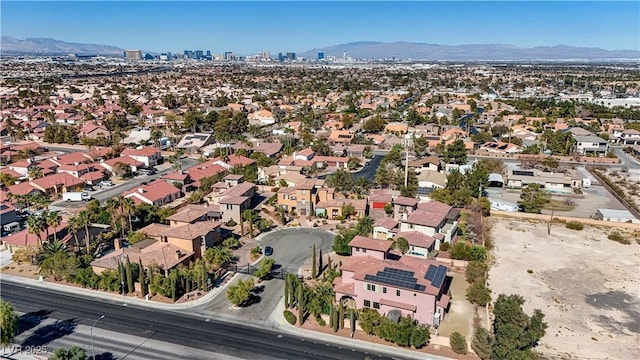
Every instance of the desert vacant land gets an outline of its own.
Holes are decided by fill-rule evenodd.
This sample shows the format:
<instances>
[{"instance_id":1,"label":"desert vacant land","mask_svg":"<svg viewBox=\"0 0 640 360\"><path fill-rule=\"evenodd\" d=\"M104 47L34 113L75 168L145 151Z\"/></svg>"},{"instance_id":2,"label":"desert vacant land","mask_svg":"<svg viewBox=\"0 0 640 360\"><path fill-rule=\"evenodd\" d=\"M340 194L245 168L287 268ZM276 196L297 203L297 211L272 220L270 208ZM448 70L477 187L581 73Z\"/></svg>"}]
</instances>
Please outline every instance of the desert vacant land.
<instances>
[{"instance_id":1,"label":"desert vacant land","mask_svg":"<svg viewBox=\"0 0 640 360\"><path fill-rule=\"evenodd\" d=\"M496 219L491 235L496 247L492 251L495 260L490 271L489 285L493 292L494 299L501 293L522 295L526 302L523 309L530 315L535 308L541 309L549 326L537 350L554 358L577 359L640 359L640 245L632 238L632 245L623 245L606 238L612 229L601 229L587 226L581 231L569 230L562 224L554 224L548 236L546 223L533 224L527 221L504 219ZM636 237L638 233L632 235L629 230L626 235Z\"/></svg>"}]
</instances>

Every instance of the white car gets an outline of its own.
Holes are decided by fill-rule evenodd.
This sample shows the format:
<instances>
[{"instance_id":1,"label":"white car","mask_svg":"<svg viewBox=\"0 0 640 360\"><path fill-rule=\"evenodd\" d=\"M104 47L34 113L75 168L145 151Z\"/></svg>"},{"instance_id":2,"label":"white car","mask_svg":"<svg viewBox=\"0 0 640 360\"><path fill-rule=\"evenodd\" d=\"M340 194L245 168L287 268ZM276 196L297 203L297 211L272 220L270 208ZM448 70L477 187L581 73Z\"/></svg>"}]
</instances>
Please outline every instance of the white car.
<instances>
[{"instance_id":1,"label":"white car","mask_svg":"<svg viewBox=\"0 0 640 360\"><path fill-rule=\"evenodd\" d=\"M113 186L113 182L109 180L105 181L102 181L98 184L102 187L108 187Z\"/></svg>"}]
</instances>

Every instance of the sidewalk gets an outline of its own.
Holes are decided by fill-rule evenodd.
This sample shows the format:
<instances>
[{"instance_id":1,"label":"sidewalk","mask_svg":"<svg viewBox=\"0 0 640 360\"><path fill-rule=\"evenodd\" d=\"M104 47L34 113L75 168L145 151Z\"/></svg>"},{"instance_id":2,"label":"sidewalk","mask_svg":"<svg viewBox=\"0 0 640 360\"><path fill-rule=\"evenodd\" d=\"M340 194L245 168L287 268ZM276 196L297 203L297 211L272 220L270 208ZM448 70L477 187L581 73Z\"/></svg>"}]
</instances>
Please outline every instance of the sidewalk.
<instances>
[{"instance_id":1,"label":"sidewalk","mask_svg":"<svg viewBox=\"0 0 640 360\"><path fill-rule=\"evenodd\" d=\"M410 350L394 346L391 346L350 338L313 331L291 325L286 321L283 314L284 310L284 299L282 299L272 314L269 320L277 328L291 335L301 336L312 339L334 343L346 347L356 347L360 349L365 349L370 353L377 351L393 354L409 358L427 360L447 360L450 358ZM440 344L442 341L441 337L432 336L430 344L448 346L448 340L446 344Z\"/></svg>"}]
</instances>

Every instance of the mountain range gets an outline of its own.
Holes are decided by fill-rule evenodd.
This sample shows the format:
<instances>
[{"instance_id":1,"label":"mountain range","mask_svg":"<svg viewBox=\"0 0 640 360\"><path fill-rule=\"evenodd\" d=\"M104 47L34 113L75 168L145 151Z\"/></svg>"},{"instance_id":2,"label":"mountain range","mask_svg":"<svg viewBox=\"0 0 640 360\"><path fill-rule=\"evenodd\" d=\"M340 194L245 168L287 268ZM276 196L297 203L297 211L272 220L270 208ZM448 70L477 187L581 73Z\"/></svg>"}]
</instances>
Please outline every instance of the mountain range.
<instances>
[{"instance_id":1,"label":"mountain range","mask_svg":"<svg viewBox=\"0 0 640 360\"><path fill-rule=\"evenodd\" d=\"M333 56L341 59L345 54L351 58L372 59L407 59L431 61L539 61L544 60L559 61L582 60L592 61L621 59L638 61L640 57L640 51L632 50L608 50L597 48L576 47L567 45L545 46L526 48L503 44L444 45L408 42L391 42L363 41L312 49L298 54L299 57L315 59L320 52L324 53L326 57ZM70 43L49 38L30 38L22 40L3 35L0 39L0 55L66 55L70 54L122 56L124 49L113 46L94 44Z\"/></svg>"},{"instance_id":2,"label":"mountain range","mask_svg":"<svg viewBox=\"0 0 640 360\"><path fill-rule=\"evenodd\" d=\"M526 48L502 44L479 44L454 46L433 44L405 42L383 42L368 41L364 42L356 42L313 49L299 55L316 59L317 53L322 52L327 56L335 56L340 58L345 55L353 58L372 59L389 59L394 58L405 59L443 61L498 61L503 60L514 61L553 60L557 61L564 60L602 60L623 59L636 60L640 59L640 51L628 50L606 50L599 48L588 48L563 45Z\"/></svg>"},{"instance_id":3,"label":"mountain range","mask_svg":"<svg viewBox=\"0 0 640 360\"><path fill-rule=\"evenodd\" d=\"M49 38L29 38L22 40L7 36L0 37L0 54L5 55L67 55L71 54L84 55L94 55L123 56L124 49L113 46L93 44L75 43L70 43Z\"/></svg>"}]
</instances>

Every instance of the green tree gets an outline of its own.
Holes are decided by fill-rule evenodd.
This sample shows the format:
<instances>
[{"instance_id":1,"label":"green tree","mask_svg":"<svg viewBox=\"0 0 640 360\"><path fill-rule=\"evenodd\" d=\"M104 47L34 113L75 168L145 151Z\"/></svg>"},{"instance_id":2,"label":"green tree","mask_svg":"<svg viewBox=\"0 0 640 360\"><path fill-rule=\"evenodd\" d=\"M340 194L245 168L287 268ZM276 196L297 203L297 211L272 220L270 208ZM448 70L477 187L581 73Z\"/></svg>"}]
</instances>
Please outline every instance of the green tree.
<instances>
[{"instance_id":1,"label":"green tree","mask_svg":"<svg viewBox=\"0 0 640 360\"><path fill-rule=\"evenodd\" d=\"M254 236L254 232L253 229L256 216L255 212L251 209L246 209L242 214L243 220L248 222L249 226L250 237L252 240ZM241 224L241 226L243 222L242 220ZM242 232L244 233L243 229Z\"/></svg>"},{"instance_id":2,"label":"green tree","mask_svg":"<svg viewBox=\"0 0 640 360\"><path fill-rule=\"evenodd\" d=\"M77 216L78 226L83 227L85 231L84 234L84 239L86 247L87 254L91 254L90 246L91 238L89 230L89 226L92 222L89 214L88 210L83 210L79 212Z\"/></svg>"},{"instance_id":3,"label":"green tree","mask_svg":"<svg viewBox=\"0 0 640 360\"><path fill-rule=\"evenodd\" d=\"M312 252L312 273L311 275L314 280L315 278L316 280L318 271L317 266L317 260L316 247L314 242Z\"/></svg>"},{"instance_id":4,"label":"green tree","mask_svg":"<svg viewBox=\"0 0 640 360\"><path fill-rule=\"evenodd\" d=\"M363 236L368 236L372 234L373 230L373 226L375 222L373 218L369 216L366 216L361 219L358 222L356 229L357 234Z\"/></svg>"},{"instance_id":5,"label":"green tree","mask_svg":"<svg viewBox=\"0 0 640 360\"><path fill-rule=\"evenodd\" d=\"M248 279L245 281L239 279L238 284L230 286L227 290L226 294L228 299L230 303L236 306L241 306L249 300L251 296L251 290L254 288L255 284L253 279Z\"/></svg>"},{"instance_id":6,"label":"green tree","mask_svg":"<svg viewBox=\"0 0 640 360\"><path fill-rule=\"evenodd\" d=\"M19 326L18 316L17 316L11 303L7 302L3 300L0 300L0 345L5 346L11 344L14 338L18 332Z\"/></svg>"},{"instance_id":7,"label":"green tree","mask_svg":"<svg viewBox=\"0 0 640 360\"><path fill-rule=\"evenodd\" d=\"M336 235L334 238L333 247L333 251L340 255L351 255L351 248L348 243L357 235L353 230L342 235Z\"/></svg>"},{"instance_id":8,"label":"green tree","mask_svg":"<svg viewBox=\"0 0 640 360\"><path fill-rule=\"evenodd\" d=\"M490 360L491 358L492 350L494 339L493 335L490 332L483 328L478 328L475 332L474 336L471 343L471 347L476 354L483 360Z\"/></svg>"},{"instance_id":9,"label":"green tree","mask_svg":"<svg viewBox=\"0 0 640 360\"><path fill-rule=\"evenodd\" d=\"M301 282L298 283L297 293L297 297L298 317L299 325L301 326L304 324L305 320L305 313L306 307L304 295L304 284Z\"/></svg>"},{"instance_id":10,"label":"green tree","mask_svg":"<svg viewBox=\"0 0 640 360\"><path fill-rule=\"evenodd\" d=\"M38 167L30 167L28 171L28 177L31 181L32 180L44 177L42 169Z\"/></svg>"},{"instance_id":11,"label":"green tree","mask_svg":"<svg viewBox=\"0 0 640 360\"><path fill-rule=\"evenodd\" d=\"M457 139L452 143L447 146L444 152L443 157L445 162L459 165L466 164L467 160L467 151L463 140Z\"/></svg>"},{"instance_id":12,"label":"green tree","mask_svg":"<svg viewBox=\"0 0 640 360\"><path fill-rule=\"evenodd\" d=\"M62 348L55 349L53 353L49 360L88 360L89 358L87 354L85 349L74 345L68 349Z\"/></svg>"},{"instance_id":13,"label":"green tree","mask_svg":"<svg viewBox=\"0 0 640 360\"><path fill-rule=\"evenodd\" d=\"M467 289L466 294L466 298L472 303L482 306L484 306L491 301L491 291L486 287L484 282L473 282Z\"/></svg>"},{"instance_id":14,"label":"green tree","mask_svg":"<svg viewBox=\"0 0 640 360\"><path fill-rule=\"evenodd\" d=\"M28 233L36 235L40 247L43 243L42 237L42 233L46 227L46 223L44 218L40 215L34 215L27 218L26 225L27 225Z\"/></svg>"},{"instance_id":15,"label":"green tree","mask_svg":"<svg viewBox=\"0 0 640 360\"><path fill-rule=\"evenodd\" d=\"M125 270L126 280L128 291L128 293L133 293L135 289L134 284L134 280L133 276L132 265L128 256L127 255L125 262Z\"/></svg>"},{"instance_id":16,"label":"green tree","mask_svg":"<svg viewBox=\"0 0 640 360\"><path fill-rule=\"evenodd\" d=\"M350 203L344 203L342 207L342 215L343 219L348 219L352 216L356 214L356 211L354 206Z\"/></svg>"},{"instance_id":17,"label":"green tree","mask_svg":"<svg viewBox=\"0 0 640 360\"><path fill-rule=\"evenodd\" d=\"M412 329L411 338L411 344L414 348L419 349L427 345L430 339L430 334L429 329L425 326L421 325L417 325Z\"/></svg>"},{"instance_id":18,"label":"green tree","mask_svg":"<svg viewBox=\"0 0 640 360\"><path fill-rule=\"evenodd\" d=\"M450 338L450 346L455 353L458 354L466 354L468 350L467 345L466 339L463 335L456 331L456 332L451 333Z\"/></svg>"},{"instance_id":19,"label":"green tree","mask_svg":"<svg viewBox=\"0 0 640 360\"><path fill-rule=\"evenodd\" d=\"M140 284L141 294L142 298L146 296L148 292L146 278L145 272L144 268L142 264L141 258L139 258L138 269L139 273L138 274L138 280Z\"/></svg>"},{"instance_id":20,"label":"green tree","mask_svg":"<svg viewBox=\"0 0 640 360\"><path fill-rule=\"evenodd\" d=\"M384 210L387 215L389 215L393 214L394 210L393 205L390 203L386 203L384 207Z\"/></svg>"},{"instance_id":21,"label":"green tree","mask_svg":"<svg viewBox=\"0 0 640 360\"><path fill-rule=\"evenodd\" d=\"M395 240L394 241L394 248L399 251L403 254L406 254L409 249L409 244L407 240L403 237L400 237Z\"/></svg>"},{"instance_id":22,"label":"green tree","mask_svg":"<svg viewBox=\"0 0 640 360\"><path fill-rule=\"evenodd\" d=\"M544 315L540 310L536 309L532 316L525 314L522 307L525 301L521 296L500 294L494 305L494 323L493 323L495 338L492 348L492 358L499 359L534 359L536 358L531 348L535 347L546 332L547 324L543 321Z\"/></svg>"},{"instance_id":23,"label":"green tree","mask_svg":"<svg viewBox=\"0 0 640 360\"><path fill-rule=\"evenodd\" d=\"M374 116L364 122L362 126L362 130L367 133L378 133L384 130L384 129L386 125L385 121L381 118L377 116Z\"/></svg>"},{"instance_id":24,"label":"green tree","mask_svg":"<svg viewBox=\"0 0 640 360\"><path fill-rule=\"evenodd\" d=\"M531 183L526 187L522 189L520 197L521 201L518 201L518 205L527 213L540 213L543 208L550 200L551 195L546 191L542 185L535 183Z\"/></svg>"},{"instance_id":25,"label":"green tree","mask_svg":"<svg viewBox=\"0 0 640 360\"><path fill-rule=\"evenodd\" d=\"M272 269L275 264L275 260L272 258L266 258L261 261L259 269L255 271L253 275L261 279L265 279L269 277L271 274Z\"/></svg>"},{"instance_id":26,"label":"green tree","mask_svg":"<svg viewBox=\"0 0 640 360\"><path fill-rule=\"evenodd\" d=\"M470 283L474 283L479 282L483 283L486 281L488 272L488 266L485 262L481 261L472 261L466 266L465 272L466 280Z\"/></svg>"},{"instance_id":27,"label":"green tree","mask_svg":"<svg viewBox=\"0 0 640 360\"><path fill-rule=\"evenodd\" d=\"M47 212L45 213L45 217L44 219L47 226L52 228L53 231L54 241L57 241L57 232L56 230L60 224L62 220L62 219L58 211L50 211L52 212Z\"/></svg>"},{"instance_id":28,"label":"green tree","mask_svg":"<svg viewBox=\"0 0 640 360\"><path fill-rule=\"evenodd\" d=\"M8 174L4 172L0 173L0 182L2 186L7 187L14 185L17 179L9 174Z\"/></svg>"}]
</instances>

